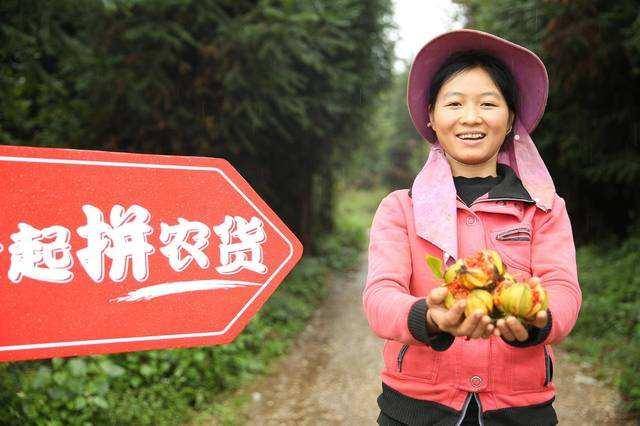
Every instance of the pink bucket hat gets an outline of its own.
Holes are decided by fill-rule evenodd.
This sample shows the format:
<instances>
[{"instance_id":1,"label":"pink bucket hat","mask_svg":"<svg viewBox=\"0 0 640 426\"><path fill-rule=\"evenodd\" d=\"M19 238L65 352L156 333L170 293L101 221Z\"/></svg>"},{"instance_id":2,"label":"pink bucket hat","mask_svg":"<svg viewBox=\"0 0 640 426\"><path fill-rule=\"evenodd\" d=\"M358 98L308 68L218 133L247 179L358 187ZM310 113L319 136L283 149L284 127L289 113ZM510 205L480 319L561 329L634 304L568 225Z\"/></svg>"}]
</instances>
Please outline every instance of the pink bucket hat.
<instances>
[{"instance_id":1,"label":"pink bucket hat","mask_svg":"<svg viewBox=\"0 0 640 426\"><path fill-rule=\"evenodd\" d=\"M409 75L407 93L407 99L409 111L414 124L419 133L427 140L433 143L437 137L431 128L427 126L429 119L427 108L429 85L435 74L448 56L455 52L467 50L480 50L485 51L499 59L507 66L514 77L519 90L519 110L515 112L528 133L532 133L542 116L546 105L548 93L548 77L546 69L539 57L528 49L496 36L485 32L469 29L462 29L445 33L436 37L423 46L414 59Z\"/></svg>"},{"instance_id":2,"label":"pink bucket hat","mask_svg":"<svg viewBox=\"0 0 640 426\"><path fill-rule=\"evenodd\" d=\"M510 70L516 81L519 91L518 109L515 114L513 143L498 154L498 161L511 167L540 209L547 211L551 208L555 195L555 185L530 135L542 117L547 100L548 88L548 78L545 66L538 57L530 50L488 33L469 29L461 29L442 34L426 44L417 55L410 70L408 85L408 108L417 131L432 144L427 161L413 182L412 195L416 231L419 236L443 249L445 263L457 258L457 246L456 193L451 170L445 153L429 123L427 108L431 80L448 56L456 52L470 50L482 50L500 59Z\"/></svg>"}]
</instances>

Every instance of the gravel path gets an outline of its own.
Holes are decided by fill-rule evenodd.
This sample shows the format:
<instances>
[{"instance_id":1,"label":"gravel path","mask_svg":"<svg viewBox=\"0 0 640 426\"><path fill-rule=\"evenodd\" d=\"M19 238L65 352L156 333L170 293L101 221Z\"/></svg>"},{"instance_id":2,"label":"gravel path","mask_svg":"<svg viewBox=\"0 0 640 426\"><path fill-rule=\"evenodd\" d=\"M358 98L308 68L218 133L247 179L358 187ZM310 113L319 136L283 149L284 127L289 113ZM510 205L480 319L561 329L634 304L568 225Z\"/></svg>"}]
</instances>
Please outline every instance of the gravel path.
<instances>
[{"instance_id":1,"label":"gravel path","mask_svg":"<svg viewBox=\"0 0 640 426\"><path fill-rule=\"evenodd\" d=\"M257 425L373 425L378 413L376 398L380 391L379 372L382 366L381 353L382 342L369 329L361 307L361 291L366 272L366 261L360 269L334 281L327 300L315 314L308 326L295 343L291 352L280 361L273 373L240 391L251 395L251 401L245 409L246 424ZM638 425L637 421L624 420L616 416L619 399L617 393L590 377L585 367L570 363L562 352L556 349L557 364L555 370L554 379L558 389L555 405L561 425L577 426L590 425Z\"/></svg>"}]
</instances>

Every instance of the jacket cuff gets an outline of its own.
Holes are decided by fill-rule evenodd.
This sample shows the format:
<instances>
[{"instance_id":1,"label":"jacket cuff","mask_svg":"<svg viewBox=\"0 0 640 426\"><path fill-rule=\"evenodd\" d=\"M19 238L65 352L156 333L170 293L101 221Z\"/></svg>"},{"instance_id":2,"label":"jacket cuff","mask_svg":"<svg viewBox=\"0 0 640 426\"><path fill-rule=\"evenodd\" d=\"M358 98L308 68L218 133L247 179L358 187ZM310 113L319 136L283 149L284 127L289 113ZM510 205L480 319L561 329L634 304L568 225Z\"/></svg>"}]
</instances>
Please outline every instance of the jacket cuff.
<instances>
[{"instance_id":1,"label":"jacket cuff","mask_svg":"<svg viewBox=\"0 0 640 426\"><path fill-rule=\"evenodd\" d=\"M529 337L524 341L520 341L516 340L512 341L503 340L508 344L515 347L528 347L537 345L542 343L546 340L549 335L551 331L553 318L551 312L548 308L547 310L547 315L548 319L547 324L543 328L529 327L528 328Z\"/></svg>"},{"instance_id":2,"label":"jacket cuff","mask_svg":"<svg viewBox=\"0 0 640 426\"><path fill-rule=\"evenodd\" d=\"M429 334L427 327L426 317L427 309L426 299L420 299L412 305L408 317L408 328L412 336L417 340L429 346L436 351L444 351L450 347L454 340L454 336L449 333L444 332L440 332L433 334Z\"/></svg>"}]
</instances>

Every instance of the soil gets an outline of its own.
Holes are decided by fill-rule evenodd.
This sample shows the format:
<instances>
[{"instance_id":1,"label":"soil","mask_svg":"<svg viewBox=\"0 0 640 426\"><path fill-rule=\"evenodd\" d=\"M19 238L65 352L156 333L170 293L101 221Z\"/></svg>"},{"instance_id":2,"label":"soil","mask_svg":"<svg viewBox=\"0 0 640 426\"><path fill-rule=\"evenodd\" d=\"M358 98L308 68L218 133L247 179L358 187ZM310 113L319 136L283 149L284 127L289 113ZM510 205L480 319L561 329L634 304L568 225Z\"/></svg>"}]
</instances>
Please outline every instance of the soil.
<instances>
[{"instance_id":1,"label":"soil","mask_svg":"<svg viewBox=\"0 0 640 426\"><path fill-rule=\"evenodd\" d=\"M289 354L279 361L271 374L240 390L239 393L251 396L242 416L249 425L375 425L379 410L375 401L381 390L379 375L382 365L382 340L375 336L369 328L362 309L361 293L366 274L366 260L358 270L333 280L328 298L316 312L309 324L296 341ZM564 351L555 347L556 360L554 379L557 389L555 408L558 414L560 425L576 426L593 425L639 425L638 419L624 419L620 413L620 397L616 391L592 377L588 365L572 363Z\"/></svg>"}]
</instances>

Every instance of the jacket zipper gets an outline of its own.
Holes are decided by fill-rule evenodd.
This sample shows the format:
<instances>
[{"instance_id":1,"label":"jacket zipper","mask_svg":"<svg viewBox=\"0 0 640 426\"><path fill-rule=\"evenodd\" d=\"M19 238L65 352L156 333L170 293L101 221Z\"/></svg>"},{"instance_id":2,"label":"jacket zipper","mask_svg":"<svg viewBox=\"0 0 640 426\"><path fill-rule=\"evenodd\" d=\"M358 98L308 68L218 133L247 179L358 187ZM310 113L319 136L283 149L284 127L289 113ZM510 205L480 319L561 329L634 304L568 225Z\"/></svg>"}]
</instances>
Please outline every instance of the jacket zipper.
<instances>
[{"instance_id":1,"label":"jacket zipper","mask_svg":"<svg viewBox=\"0 0 640 426\"><path fill-rule=\"evenodd\" d=\"M479 426L484 426L483 418L482 413L482 406L479 398L477 394L478 393L473 393L474 397L478 406L478 416Z\"/></svg>"},{"instance_id":2,"label":"jacket zipper","mask_svg":"<svg viewBox=\"0 0 640 426\"><path fill-rule=\"evenodd\" d=\"M466 415L467 410L472 396L472 393L469 393L465 401L461 415L457 422L455 426L460 426Z\"/></svg>"},{"instance_id":3,"label":"jacket zipper","mask_svg":"<svg viewBox=\"0 0 640 426\"><path fill-rule=\"evenodd\" d=\"M531 241L531 229L524 227L519 227L500 232L496 236L496 240L501 241Z\"/></svg>"},{"instance_id":4,"label":"jacket zipper","mask_svg":"<svg viewBox=\"0 0 640 426\"><path fill-rule=\"evenodd\" d=\"M402 372L402 365L404 357L409 347L409 345L408 344L404 344L398 354L397 359L397 368L398 372Z\"/></svg>"},{"instance_id":5,"label":"jacket zipper","mask_svg":"<svg viewBox=\"0 0 640 426\"><path fill-rule=\"evenodd\" d=\"M546 344L544 347L545 363L545 378L544 387L548 386L551 382L553 378L553 362L547 350Z\"/></svg>"},{"instance_id":6,"label":"jacket zipper","mask_svg":"<svg viewBox=\"0 0 640 426\"><path fill-rule=\"evenodd\" d=\"M535 201L531 199L526 199L506 198L488 198L484 199L478 199L474 200L474 201L470 207L477 203L487 202L500 201L520 201L528 203L532 203L535 204Z\"/></svg>"},{"instance_id":7,"label":"jacket zipper","mask_svg":"<svg viewBox=\"0 0 640 426\"><path fill-rule=\"evenodd\" d=\"M530 199L525 199L503 198L494 198L492 199L487 199L477 200L472 203L472 206L477 203L495 201L520 201L535 205L541 209L546 212L550 211L551 207L541 206L537 204L539 203L534 200Z\"/></svg>"},{"instance_id":8,"label":"jacket zipper","mask_svg":"<svg viewBox=\"0 0 640 426\"><path fill-rule=\"evenodd\" d=\"M476 204L485 202L504 201L519 201L527 203L536 204L535 200L529 199L506 198L496 198L478 199L474 200L470 206L467 206L463 199L458 195L457 194L456 199L461 201L464 206L471 211L471 207L475 205Z\"/></svg>"},{"instance_id":9,"label":"jacket zipper","mask_svg":"<svg viewBox=\"0 0 640 426\"><path fill-rule=\"evenodd\" d=\"M496 235L498 239L499 238L511 237L515 235L522 234L531 235L531 231L529 228L525 227L518 227L516 228L508 229L508 230L500 232Z\"/></svg>"}]
</instances>

